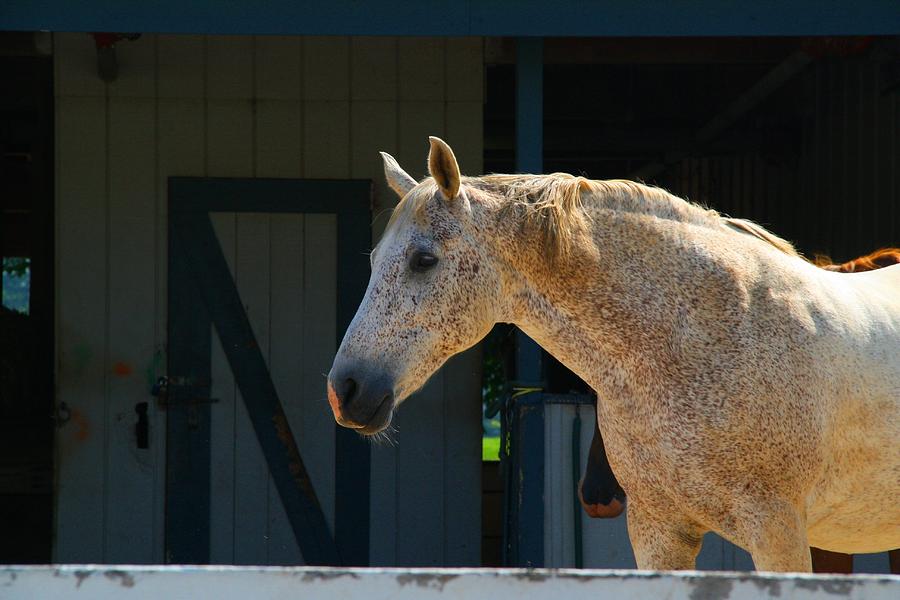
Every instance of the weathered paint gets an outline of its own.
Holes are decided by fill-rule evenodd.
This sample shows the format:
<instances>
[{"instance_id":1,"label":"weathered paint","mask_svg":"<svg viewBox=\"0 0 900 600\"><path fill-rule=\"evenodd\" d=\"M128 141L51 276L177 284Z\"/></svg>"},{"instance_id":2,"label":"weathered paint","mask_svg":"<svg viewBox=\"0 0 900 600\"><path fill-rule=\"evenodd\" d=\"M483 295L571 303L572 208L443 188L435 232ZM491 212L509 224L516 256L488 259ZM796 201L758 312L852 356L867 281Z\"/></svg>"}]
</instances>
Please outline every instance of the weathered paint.
<instances>
[{"instance_id":1,"label":"weathered paint","mask_svg":"<svg viewBox=\"0 0 900 600\"><path fill-rule=\"evenodd\" d=\"M481 598L524 600L557 597L573 600L596 600L600 598L657 598L701 600L737 600L766 598L887 600L900 597L900 576L844 576L753 573L650 572L646 571L515 569L364 569L248 567L221 567L68 565L64 566L12 567L0 569L0 588L5 599L41 598L46 599L89 598L93 600L117 599L125 596L132 600L155 600L162 597L173 600L203 597L223 599L304 597L378 600L382 599Z\"/></svg>"}]
</instances>

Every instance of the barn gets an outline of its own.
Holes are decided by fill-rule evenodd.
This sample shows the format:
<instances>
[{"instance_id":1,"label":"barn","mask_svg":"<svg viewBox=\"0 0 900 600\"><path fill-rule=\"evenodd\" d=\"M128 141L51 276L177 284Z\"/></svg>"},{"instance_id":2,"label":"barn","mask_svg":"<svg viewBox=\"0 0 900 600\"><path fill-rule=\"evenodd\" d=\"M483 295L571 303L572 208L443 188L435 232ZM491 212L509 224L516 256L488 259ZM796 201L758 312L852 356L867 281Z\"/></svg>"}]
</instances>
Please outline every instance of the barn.
<instances>
[{"instance_id":1,"label":"barn","mask_svg":"<svg viewBox=\"0 0 900 600\"><path fill-rule=\"evenodd\" d=\"M464 173L565 171L597 178L639 178L735 216L752 218L795 242L804 253L846 260L900 240L900 9L891 1L740 3L726 9L712 0L681 6L663 2L418 2L274 2L263 11L250 2L32 2L11 0L0 11L0 188L3 272L0 505L9 533L0 537L0 562L356 566L634 566L622 519L593 523L579 512L573 493L591 434L591 395L581 382L523 335L500 327L485 343L448 363L398 414L394 444L372 445L334 424L324 399L324 375L369 279L367 252L378 239L396 199L384 183L379 150L389 151L414 177L424 176L428 134L452 143ZM501 381L504 461L483 461L486 380ZM699 564L710 569L751 569L743 551L711 536ZM888 555L857 557L856 571L889 573Z\"/></svg>"}]
</instances>

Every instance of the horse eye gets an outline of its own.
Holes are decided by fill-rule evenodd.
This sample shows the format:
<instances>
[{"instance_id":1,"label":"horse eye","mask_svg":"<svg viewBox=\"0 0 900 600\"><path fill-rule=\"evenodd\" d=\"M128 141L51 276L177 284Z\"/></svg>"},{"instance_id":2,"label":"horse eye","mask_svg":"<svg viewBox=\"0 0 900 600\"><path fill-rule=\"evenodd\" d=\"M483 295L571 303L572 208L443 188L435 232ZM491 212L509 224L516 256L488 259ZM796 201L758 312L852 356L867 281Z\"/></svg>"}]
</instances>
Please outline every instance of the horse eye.
<instances>
[{"instance_id":1,"label":"horse eye","mask_svg":"<svg viewBox=\"0 0 900 600\"><path fill-rule=\"evenodd\" d=\"M435 266L438 261L437 257L432 254L425 252L416 252L412 257L410 263L410 268L416 272L424 272Z\"/></svg>"}]
</instances>

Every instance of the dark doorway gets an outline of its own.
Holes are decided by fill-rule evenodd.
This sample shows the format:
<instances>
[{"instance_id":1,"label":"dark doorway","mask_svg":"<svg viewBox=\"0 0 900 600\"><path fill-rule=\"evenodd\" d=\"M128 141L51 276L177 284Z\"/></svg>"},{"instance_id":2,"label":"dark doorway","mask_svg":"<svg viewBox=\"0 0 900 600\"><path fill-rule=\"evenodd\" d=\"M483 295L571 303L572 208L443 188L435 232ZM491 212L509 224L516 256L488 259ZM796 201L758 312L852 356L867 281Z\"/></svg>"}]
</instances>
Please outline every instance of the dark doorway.
<instances>
[{"instance_id":1,"label":"dark doorway","mask_svg":"<svg viewBox=\"0 0 900 600\"><path fill-rule=\"evenodd\" d=\"M0 209L3 213L0 228L0 253L2 257L2 307L0 311L0 520L4 524L0 544L0 563L48 563L51 559L53 500L53 322L54 306L53 283L53 122L52 57L39 49L44 36L28 33L1 33L0 38L0 146Z\"/></svg>"}]
</instances>

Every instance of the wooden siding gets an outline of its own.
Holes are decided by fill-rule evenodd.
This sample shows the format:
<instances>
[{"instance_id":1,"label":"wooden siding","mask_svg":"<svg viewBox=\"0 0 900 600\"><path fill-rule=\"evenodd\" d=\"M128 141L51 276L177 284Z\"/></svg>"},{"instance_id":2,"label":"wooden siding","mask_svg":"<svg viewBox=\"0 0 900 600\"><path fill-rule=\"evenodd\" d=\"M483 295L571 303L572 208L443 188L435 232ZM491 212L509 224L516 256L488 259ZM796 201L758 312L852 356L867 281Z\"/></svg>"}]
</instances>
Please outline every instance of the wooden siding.
<instances>
[{"instance_id":1,"label":"wooden siding","mask_svg":"<svg viewBox=\"0 0 900 600\"><path fill-rule=\"evenodd\" d=\"M164 418L148 393L154 379L165 372L166 320L166 183L169 176L371 178L376 185L373 232L376 240L396 199L384 183L378 149L393 153L416 178L423 175L429 133L441 136L454 145L464 173L482 172L482 44L481 39L254 37L148 35L116 46L120 77L107 85L97 77L95 44L88 34L55 34L58 402L67 404L73 418L58 430L56 562L163 562ZM397 446L377 446L372 452L371 563L377 565L478 565L480 545L480 361L476 350L452 360L418 396L409 400L398 414ZM303 397L323 397L319 372L324 353L297 372L294 353L307 357L295 341L318 335L333 340L333 286L306 285L301 277L334 278L327 223L297 216L217 215L217 229L279 390L302 389ZM217 562L291 563L300 560L258 450L251 450L252 433L214 340L215 392L223 401L214 407L213 554ZM300 430L315 423L327 432L320 438L298 440L315 481L326 488L333 479L333 428L314 405L294 404L282 390L285 408ZM137 450L133 437L136 403L150 402L150 448ZM216 495L217 485L232 485L228 470L240 474L240 493ZM326 503L326 515L333 520L333 503Z\"/></svg>"}]
</instances>

